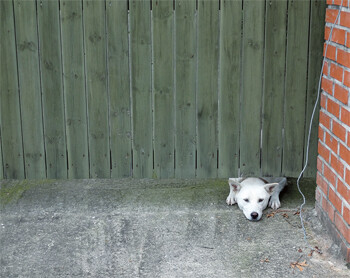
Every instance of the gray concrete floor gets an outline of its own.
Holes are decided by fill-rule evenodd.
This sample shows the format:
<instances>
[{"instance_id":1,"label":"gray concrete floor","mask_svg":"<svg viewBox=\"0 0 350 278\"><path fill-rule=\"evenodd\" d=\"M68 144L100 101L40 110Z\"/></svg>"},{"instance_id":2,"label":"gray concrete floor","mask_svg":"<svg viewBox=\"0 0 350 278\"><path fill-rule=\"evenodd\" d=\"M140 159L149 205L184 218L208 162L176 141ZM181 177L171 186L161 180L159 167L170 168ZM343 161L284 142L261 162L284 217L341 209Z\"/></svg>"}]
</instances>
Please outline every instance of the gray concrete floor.
<instances>
[{"instance_id":1,"label":"gray concrete floor","mask_svg":"<svg viewBox=\"0 0 350 278\"><path fill-rule=\"evenodd\" d=\"M297 193L294 179L281 195L282 208L274 215L267 217L273 210L266 210L262 220L258 222L247 221L237 206L227 206L225 200L228 193L227 181L221 180L139 180L127 179L123 180L20 181L0 181L0 277L7 277L208 277L349 277L349 271L342 260L335 257L337 250L324 235L313 210L315 185L313 181L305 181L302 186L307 198L305 214L308 221L306 225L311 245L322 249L323 254L307 255L311 252L306 248L298 216L295 212L301 202L301 198Z\"/></svg>"}]
</instances>

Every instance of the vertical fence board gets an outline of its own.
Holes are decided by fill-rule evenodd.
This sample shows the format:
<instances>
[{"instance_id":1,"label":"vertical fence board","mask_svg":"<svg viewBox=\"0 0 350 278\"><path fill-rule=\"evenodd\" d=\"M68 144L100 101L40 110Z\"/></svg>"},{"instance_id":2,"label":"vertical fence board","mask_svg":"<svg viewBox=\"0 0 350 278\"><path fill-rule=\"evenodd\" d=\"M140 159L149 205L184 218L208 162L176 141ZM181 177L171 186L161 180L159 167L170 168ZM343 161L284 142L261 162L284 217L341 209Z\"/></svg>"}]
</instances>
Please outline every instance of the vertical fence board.
<instances>
[{"instance_id":1,"label":"vertical fence board","mask_svg":"<svg viewBox=\"0 0 350 278\"><path fill-rule=\"evenodd\" d=\"M176 27L176 90L176 121L175 144L176 155L175 160L175 176L178 178L184 178L195 177L196 143L196 104L195 100L196 80L196 61L197 57L196 46L196 0L180 0L176 2L176 19L175 23Z\"/></svg>"},{"instance_id":2,"label":"vertical fence board","mask_svg":"<svg viewBox=\"0 0 350 278\"><path fill-rule=\"evenodd\" d=\"M151 92L151 21L150 2L145 0L141 1L133 0L130 3L131 46L131 74L132 78L131 83L132 88L133 138L133 176L137 178L146 177L152 177L153 173L153 158L152 139L153 129L152 125Z\"/></svg>"},{"instance_id":3,"label":"vertical fence board","mask_svg":"<svg viewBox=\"0 0 350 278\"><path fill-rule=\"evenodd\" d=\"M235 1L223 0L221 4L220 41L220 75L218 120L219 160L218 176L223 177L234 176L238 174L239 162L239 135L240 119L239 115L240 107L239 101L240 97L241 73L241 39L242 1Z\"/></svg>"},{"instance_id":4,"label":"vertical fence board","mask_svg":"<svg viewBox=\"0 0 350 278\"><path fill-rule=\"evenodd\" d=\"M63 74L65 103L66 123L67 150L68 160L68 178L89 178L88 150L87 131L85 84L84 63L83 28L82 21L82 1L61 1L61 18L62 50Z\"/></svg>"},{"instance_id":5,"label":"vertical fence board","mask_svg":"<svg viewBox=\"0 0 350 278\"><path fill-rule=\"evenodd\" d=\"M111 159L112 163L111 176L113 178L129 177L131 174L131 124L130 91L129 62L128 22L127 4L127 0L122 1L111 1L107 2L107 26L108 48L108 86L110 98L110 137Z\"/></svg>"},{"instance_id":6,"label":"vertical fence board","mask_svg":"<svg viewBox=\"0 0 350 278\"><path fill-rule=\"evenodd\" d=\"M309 19L309 1L298 0L289 1L288 16L287 49L286 87L285 108L285 137L283 149L283 160L282 173L286 176L297 176L302 169L303 159L305 124L305 105L307 82L308 39Z\"/></svg>"},{"instance_id":7,"label":"vertical fence board","mask_svg":"<svg viewBox=\"0 0 350 278\"><path fill-rule=\"evenodd\" d=\"M263 72L264 36L264 25L265 5L265 1L250 0L244 1L243 26L243 89L241 99L241 117L240 140L240 170L243 175L260 175L260 131L261 104L262 96Z\"/></svg>"},{"instance_id":8,"label":"vertical fence board","mask_svg":"<svg viewBox=\"0 0 350 278\"><path fill-rule=\"evenodd\" d=\"M1 129L0 131L0 179L3 179L4 177L3 167L3 163L2 148L2 142L1 133Z\"/></svg>"},{"instance_id":9,"label":"vertical fence board","mask_svg":"<svg viewBox=\"0 0 350 278\"><path fill-rule=\"evenodd\" d=\"M155 175L159 178L169 178L174 177L174 91L173 87L174 83L173 50L173 0L155 0L153 3L153 52L154 57L153 61L154 65L154 149L154 169Z\"/></svg>"},{"instance_id":10,"label":"vertical fence board","mask_svg":"<svg viewBox=\"0 0 350 278\"><path fill-rule=\"evenodd\" d=\"M282 139L284 100L284 90L285 74L284 76L285 64L286 36L286 22L287 0L272 0L267 2L266 7L265 45L264 81L264 94L262 122L262 146L261 155L262 175L270 175L279 176L281 173L282 149Z\"/></svg>"},{"instance_id":11,"label":"vertical fence board","mask_svg":"<svg viewBox=\"0 0 350 278\"><path fill-rule=\"evenodd\" d=\"M86 67L86 84L88 107L88 125L90 172L90 177L97 178L110 178L110 159L109 136L109 126L107 84L106 46L105 2L104 0L84 0L83 6L84 35Z\"/></svg>"},{"instance_id":12,"label":"vertical fence board","mask_svg":"<svg viewBox=\"0 0 350 278\"><path fill-rule=\"evenodd\" d=\"M46 178L45 159L45 153L43 133L42 112L41 93L40 82L38 48L38 42L36 9L36 5L35 1L23 1L15 0L14 4L17 44L18 66L20 94L22 122L23 138L26 178Z\"/></svg>"},{"instance_id":13,"label":"vertical fence board","mask_svg":"<svg viewBox=\"0 0 350 278\"><path fill-rule=\"evenodd\" d=\"M324 28L324 23L326 7L325 1L321 0L311 0L311 15L310 19L311 23L310 28L308 61L308 73L307 96L305 135L305 156L307 140L308 140L309 125L313 109L317 98L318 90L318 81L319 81L322 64L322 59L319 59L323 56ZM317 168L317 151L318 137L319 109L316 109L312 125L312 129L310 139L308 162L308 165L303 176L316 178ZM318 107L321 105L318 102Z\"/></svg>"},{"instance_id":14,"label":"vertical fence board","mask_svg":"<svg viewBox=\"0 0 350 278\"><path fill-rule=\"evenodd\" d=\"M0 99L1 141L2 146L3 176L4 178L21 179L25 178L23 156L22 135L20 113L20 108L18 84L17 66L16 53L15 34L13 8L13 1L0 1L0 19L1 17L0 34L1 39L0 42Z\"/></svg>"},{"instance_id":15,"label":"vertical fence board","mask_svg":"<svg viewBox=\"0 0 350 278\"><path fill-rule=\"evenodd\" d=\"M42 96L43 104L43 114L46 152L47 178L67 178L67 162L66 153L63 92L61 51L58 1L47 1L37 1L39 39L40 51L41 75Z\"/></svg>"},{"instance_id":16,"label":"vertical fence board","mask_svg":"<svg viewBox=\"0 0 350 278\"><path fill-rule=\"evenodd\" d=\"M207 177L217 177L217 141L218 99L218 67L219 27L219 12L218 1L208 0L203 0L198 2L198 77L197 100L197 120L198 124L197 143L197 176L202 178Z\"/></svg>"}]
</instances>

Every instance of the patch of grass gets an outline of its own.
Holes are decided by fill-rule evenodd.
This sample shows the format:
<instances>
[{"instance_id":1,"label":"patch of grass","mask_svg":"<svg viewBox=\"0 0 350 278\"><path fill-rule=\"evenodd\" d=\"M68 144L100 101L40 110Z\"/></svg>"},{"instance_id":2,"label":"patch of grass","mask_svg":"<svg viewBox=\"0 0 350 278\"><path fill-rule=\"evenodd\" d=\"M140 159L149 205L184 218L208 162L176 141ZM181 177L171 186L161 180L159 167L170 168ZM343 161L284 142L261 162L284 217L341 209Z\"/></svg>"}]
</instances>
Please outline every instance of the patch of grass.
<instances>
[{"instance_id":1,"label":"patch of grass","mask_svg":"<svg viewBox=\"0 0 350 278\"><path fill-rule=\"evenodd\" d=\"M20 181L13 181L2 184L0 190L0 208L4 208L7 205L11 203L17 202L23 195L26 191L36 186L49 183L51 182L48 180L36 180L38 181L30 180L22 180Z\"/></svg>"}]
</instances>

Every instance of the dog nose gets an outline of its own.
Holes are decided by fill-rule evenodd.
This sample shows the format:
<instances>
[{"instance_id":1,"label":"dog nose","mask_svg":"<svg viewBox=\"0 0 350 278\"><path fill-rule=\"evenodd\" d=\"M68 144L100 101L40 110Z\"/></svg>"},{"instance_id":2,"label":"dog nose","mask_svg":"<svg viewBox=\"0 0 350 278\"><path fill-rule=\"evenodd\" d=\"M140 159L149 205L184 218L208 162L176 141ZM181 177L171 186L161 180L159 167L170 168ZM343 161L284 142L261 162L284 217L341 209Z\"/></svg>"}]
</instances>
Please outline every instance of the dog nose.
<instances>
[{"instance_id":1,"label":"dog nose","mask_svg":"<svg viewBox=\"0 0 350 278\"><path fill-rule=\"evenodd\" d=\"M252 212L251 215L252 219L257 219L258 215L258 213L256 212Z\"/></svg>"}]
</instances>

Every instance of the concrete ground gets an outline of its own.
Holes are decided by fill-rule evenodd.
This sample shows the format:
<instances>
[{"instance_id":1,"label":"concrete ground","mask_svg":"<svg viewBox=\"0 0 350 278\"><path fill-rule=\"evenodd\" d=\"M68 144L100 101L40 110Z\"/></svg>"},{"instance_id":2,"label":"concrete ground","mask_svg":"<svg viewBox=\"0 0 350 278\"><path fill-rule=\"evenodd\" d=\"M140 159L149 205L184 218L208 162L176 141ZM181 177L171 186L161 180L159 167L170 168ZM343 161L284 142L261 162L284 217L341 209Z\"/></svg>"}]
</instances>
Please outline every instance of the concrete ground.
<instances>
[{"instance_id":1,"label":"concrete ground","mask_svg":"<svg viewBox=\"0 0 350 278\"><path fill-rule=\"evenodd\" d=\"M227 206L225 200L229 189L226 180L140 180L127 179L123 180L21 181L0 181L0 277L211 277L349 277L349 272L343 261L336 259L337 249L323 236L317 235L317 231L323 234L313 210L315 186L314 182L306 181L301 185L307 197L305 212L308 223L306 223L310 244L321 249L323 253L309 256L310 250L306 248L298 216L295 212L302 201L296 190L295 180L291 181L281 196L282 207L276 214L270 209L266 210L262 220L258 222L247 221L237 206Z\"/></svg>"}]
</instances>

